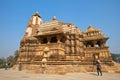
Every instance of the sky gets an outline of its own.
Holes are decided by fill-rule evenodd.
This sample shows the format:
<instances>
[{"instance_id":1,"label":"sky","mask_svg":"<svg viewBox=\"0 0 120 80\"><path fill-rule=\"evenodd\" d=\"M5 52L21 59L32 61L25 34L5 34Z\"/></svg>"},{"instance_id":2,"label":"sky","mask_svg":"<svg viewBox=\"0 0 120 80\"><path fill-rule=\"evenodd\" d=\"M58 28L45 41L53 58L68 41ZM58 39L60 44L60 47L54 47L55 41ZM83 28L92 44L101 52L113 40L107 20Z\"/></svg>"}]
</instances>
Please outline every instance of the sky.
<instances>
[{"instance_id":1,"label":"sky","mask_svg":"<svg viewBox=\"0 0 120 80\"><path fill-rule=\"evenodd\" d=\"M52 16L56 16L58 20L62 22L71 23L75 25L81 29L83 31L84 31L89 27L87 26L91 25L103 31L104 35L109 37L109 39L107 42L107 46L111 47L109 48L111 53L120 53L120 42L119 44L120 38L120 0L0 0L0 57L7 57L11 55L14 55L14 53L17 49L18 51L20 46L20 41L22 38L26 29L26 27L28 23L29 20L34 13L39 12L39 13L42 17L43 22L49 21L54 17Z\"/></svg>"}]
</instances>

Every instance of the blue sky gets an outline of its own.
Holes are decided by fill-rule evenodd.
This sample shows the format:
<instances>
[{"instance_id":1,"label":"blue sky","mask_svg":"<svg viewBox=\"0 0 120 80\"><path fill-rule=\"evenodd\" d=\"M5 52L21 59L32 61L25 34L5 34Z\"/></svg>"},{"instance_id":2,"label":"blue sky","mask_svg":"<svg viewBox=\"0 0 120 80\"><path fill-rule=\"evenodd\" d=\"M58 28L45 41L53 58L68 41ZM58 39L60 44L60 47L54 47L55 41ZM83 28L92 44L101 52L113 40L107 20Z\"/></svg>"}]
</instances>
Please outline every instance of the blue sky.
<instances>
[{"instance_id":1,"label":"blue sky","mask_svg":"<svg viewBox=\"0 0 120 80\"><path fill-rule=\"evenodd\" d=\"M119 44L120 38L120 0L0 0L0 57L6 57L10 55L13 55L15 50L19 49L20 43L20 41L24 34L24 32L28 23L28 21L35 12L38 11L42 17L44 23L45 22L50 20L54 17L52 16L57 16L58 20L61 21L75 24L78 27L83 31L85 31L90 24L97 28L101 29L104 32L105 36L109 36L111 38L107 41L107 45L110 46L110 51L113 53L120 53L120 42Z\"/></svg>"}]
</instances>

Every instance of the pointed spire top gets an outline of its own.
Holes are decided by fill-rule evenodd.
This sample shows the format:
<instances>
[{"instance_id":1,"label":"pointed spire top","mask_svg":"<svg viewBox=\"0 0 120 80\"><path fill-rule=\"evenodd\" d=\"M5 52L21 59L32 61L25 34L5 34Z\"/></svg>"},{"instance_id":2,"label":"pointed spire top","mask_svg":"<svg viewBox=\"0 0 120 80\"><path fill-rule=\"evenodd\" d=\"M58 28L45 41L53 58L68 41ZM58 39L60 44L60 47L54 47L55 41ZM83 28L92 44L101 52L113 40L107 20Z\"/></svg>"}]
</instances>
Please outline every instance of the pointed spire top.
<instances>
[{"instance_id":1,"label":"pointed spire top","mask_svg":"<svg viewBox=\"0 0 120 80\"><path fill-rule=\"evenodd\" d=\"M37 16L41 18L42 18L39 14L39 12L37 10L35 14L33 14L33 16Z\"/></svg>"},{"instance_id":2,"label":"pointed spire top","mask_svg":"<svg viewBox=\"0 0 120 80\"><path fill-rule=\"evenodd\" d=\"M55 16L54 15L53 20L57 20L57 17Z\"/></svg>"},{"instance_id":3,"label":"pointed spire top","mask_svg":"<svg viewBox=\"0 0 120 80\"><path fill-rule=\"evenodd\" d=\"M88 29L92 27L93 27L90 23Z\"/></svg>"}]
</instances>

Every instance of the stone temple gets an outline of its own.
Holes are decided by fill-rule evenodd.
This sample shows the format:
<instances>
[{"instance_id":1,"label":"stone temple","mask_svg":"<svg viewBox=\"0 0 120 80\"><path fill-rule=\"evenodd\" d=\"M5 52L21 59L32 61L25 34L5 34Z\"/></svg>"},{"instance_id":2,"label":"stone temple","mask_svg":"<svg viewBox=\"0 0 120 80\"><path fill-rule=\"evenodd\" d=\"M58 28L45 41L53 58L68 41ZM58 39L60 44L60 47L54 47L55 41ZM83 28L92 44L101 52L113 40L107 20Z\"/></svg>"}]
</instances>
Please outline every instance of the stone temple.
<instances>
[{"instance_id":1,"label":"stone temple","mask_svg":"<svg viewBox=\"0 0 120 80\"><path fill-rule=\"evenodd\" d=\"M96 60L100 60L101 61L103 65L111 66L113 64L112 61L111 55L109 49L110 48L106 45L106 41L110 38L105 36L104 36L103 32L100 30L90 25L85 31L82 31L72 23L67 23L58 21L58 20L54 15L53 19L47 22L42 22L42 18L38 13L34 13L36 14L33 14L27 25L25 33L23 37L20 42L20 48L19 57L16 64L16 69L19 64L22 64L22 69L25 70L32 71L41 72L42 67L46 67L46 73L55 73L64 71L69 72L76 71L78 72L82 70L81 66L85 68L85 70L92 70L94 63Z\"/></svg>"}]
</instances>

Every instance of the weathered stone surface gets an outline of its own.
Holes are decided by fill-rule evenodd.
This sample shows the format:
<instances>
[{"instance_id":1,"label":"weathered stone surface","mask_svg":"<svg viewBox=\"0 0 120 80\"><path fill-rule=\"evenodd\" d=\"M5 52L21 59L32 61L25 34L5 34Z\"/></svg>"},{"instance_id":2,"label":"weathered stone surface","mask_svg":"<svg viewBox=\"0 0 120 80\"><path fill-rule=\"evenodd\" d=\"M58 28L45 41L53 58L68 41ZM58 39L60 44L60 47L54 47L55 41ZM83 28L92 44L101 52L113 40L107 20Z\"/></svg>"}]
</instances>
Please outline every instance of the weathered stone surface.
<instances>
[{"instance_id":1,"label":"weathered stone surface","mask_svg":"<svg viewBox=\"0 0 120 80\"><path fill-rule=\"evenodd\" d=\"M82 72L90 71L94 70L95 61L98 60L100 60L101 61L103 65L109 66L113 65L113 64L109 48L106 44L106 42L108 39L108 37L105 37L102 31L90 25L86 30L87 31L82 31L77 27L74 24L61 22L56 19L58 18L55 17L51 20L47 22L42 23L42 18L38 13L34 13L36 14L33 14L29 22L28 23L25 33L20 43L20 50L19 57L15 66L14 65L14 69L18 69L20 63L21 65L22 63L22 70L27 70L27 72L33 72L37 73L42 72L41 69L43 67L47 68L46 69L45 73L58 73L63 74L67 72L77 72L84 71ZM104 71L107 71L105 66L103 67ZM80 67L79 68L80 65L85 65Z\"/></svg>"}]
</instances>

